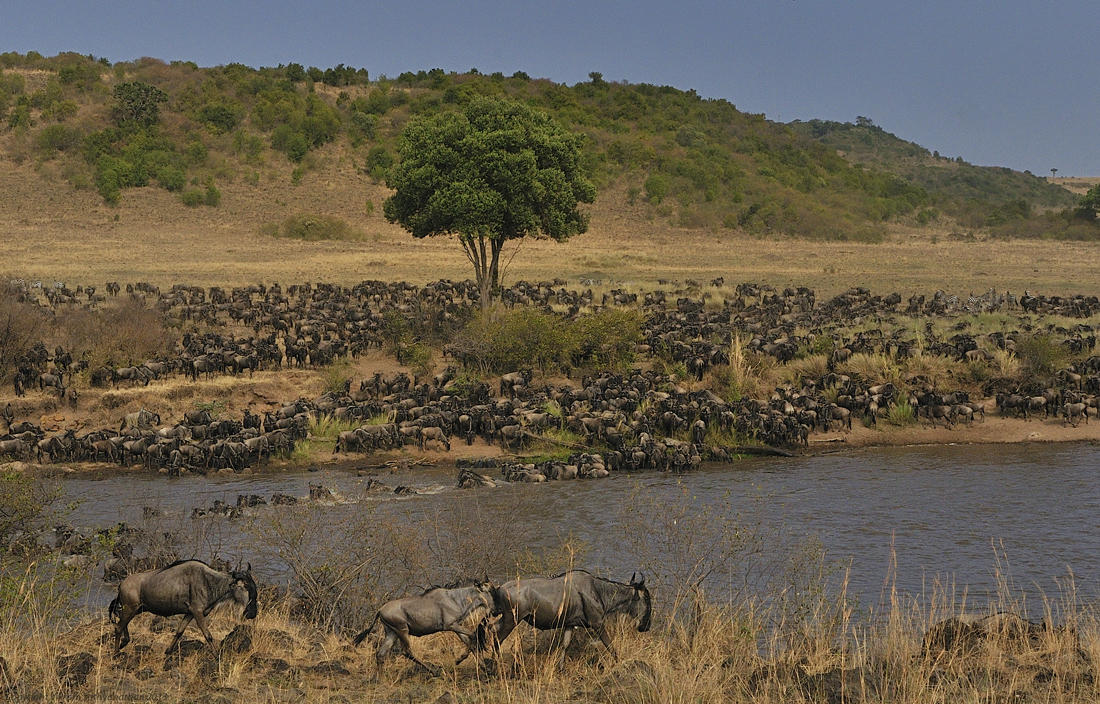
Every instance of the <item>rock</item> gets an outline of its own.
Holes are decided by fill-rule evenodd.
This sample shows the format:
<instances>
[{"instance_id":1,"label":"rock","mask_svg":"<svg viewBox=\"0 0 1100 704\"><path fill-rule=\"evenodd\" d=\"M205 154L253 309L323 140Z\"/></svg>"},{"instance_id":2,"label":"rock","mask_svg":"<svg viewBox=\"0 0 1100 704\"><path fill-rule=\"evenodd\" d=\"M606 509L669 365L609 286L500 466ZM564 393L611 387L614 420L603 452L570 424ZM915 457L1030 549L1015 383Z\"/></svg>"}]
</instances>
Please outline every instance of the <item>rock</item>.
<instances>
[{"instance_id":1,"label":"rock","mask_svg":"<svg viewBox=\"0 0 1100 704\"><path fill-rule=\"evenodd\" d=\"M308 671L317 674L327 676L346 676L352 674L341 662L334 660L330 660L319 663L308 668Z\"/></svg>"},{"instance_id":2,"label":"rock","mask_svg":"<svg viewBox=\"0 0 1100 704\"><path fill-rule=\"evenodd\" d=\"M268 640L275 649L280 650L288 651L292 649L296 643L294 637L284 631L278 630L270 630L265 633L265 639Z\"/></svg>"},{"instance_id":3,"label":"rock","mask_svg":"<svg viewBox=\"0 0 1100 704\"><path fill-rule=\"evenodd\" d=\"M322 485L317 485L309 484L309 499L315 501L334 501L335 497L333 493Z\"/></svg>"},{"instance_id":4,"label":"rock","mask_svg":"<svg viewBox=\"0 0 1100 704\"><path fill-rule=\"evenodd\" d=\"M118 558L110 558L104 564L103 578L105 582L111 583L115 583L119 582L129 574L128 566L125 560Z\"/></svg>"},{"instance_id":5,"label":"rock","mask_svg":"<svg viewBox=\"0 0 1100 704\"><path fill-rule=\"evenodd\" d=\"M246 624L242 624L233 629L223 640L221 644L221 648L223 652L228 652L242 654L252 649L253 645L253 626Z\"/></svg>"},{"instance_id":6,"label":"rock","mask_svg":"<svg viewBox=\"0 0 1100 704\"><path fill-rule=\"evenodd\" d=\"M457 704L457 698L453 693L449 692L444 692L435 700L434 704Z\"/></svg>"},{"instance_id":7,"label":"rock","mask_svg":"<svg viewBox=\"0 0 1100 704\"><path fill-rule=\"evenodd\" d=\"M149 622L148 627L149 631L153 633L159 633L170 627L170 623L168 618L161 616L156 616Z\"/></svg>"},{"instance_id":8,"label":"rock","mask_svg":"<svg viewBox=\"0 0 1100 704\"><path fill-rule=\"evenodd\" d=\"M96 658L88 652L81 652L73 655L59 657L57 661L57 675L63 687L76 688L83 685L96 666Z\"/></svg>"},{"instance_id":9,"label":"rock","mask_svg":"<svg viewBox=\"0 0 1100 704\"><path fill-rule=\"evenodd\" d=\"M93 558L86 555L73 555L63 560L62 564L69 569L82 570L94 562Z\"/></svg>"},{"instance_id":10,"label":"rock","mask_svg":"<svg viewBox=\"0 0 1100 704\"><path fill-rule=\"evenodd\" d=\"M185 639L180 642L176 648L166 655L166 670L169 662L174 663L178 660L180 661L185 660L205 650L207 646L204 641L193 639Z\"/></svg>"},{"instance_id":11,"label":"rock","mask_svg":"<svg viewBox=\"0 0 1100 704\"><path fill-rule=\"evenodd\" d=\"M237 509L247 508L251 508L262 505L266 505L266 501L263 497L254 494L248 495L237 495L236 503Z\"/></svg>"},{"instance_id":12,"label":"rock","mask_svg":"<svg viewBox=\"0 0 1100 704\"><path fill-rule=\"evenodd\" d=\"M148 667L144 667L137 671L134 676L140 681L146 681L155 677L156 673L152 668Z\"/></svg>"},{"instance_id":13,"label":"rock","mask_svg":"<svg viewBox=\"0 0 1100 704\"><path fill-rule=\"evenodd\" d=\"M299 501L296 497L277 492L271 496L271 505L293 505Z\"/></svg>"},{"instance_id":14,"label":"rock","mask_svg":"<svg viewBox=\"0 0 1100 704\"><path fill-rule=\"evenodd\" d=\"M272 673L279 674L290 672L293 668L287 661L281 658L260 658L255 662L261 667Z\"/></svg>"}]
</instances>

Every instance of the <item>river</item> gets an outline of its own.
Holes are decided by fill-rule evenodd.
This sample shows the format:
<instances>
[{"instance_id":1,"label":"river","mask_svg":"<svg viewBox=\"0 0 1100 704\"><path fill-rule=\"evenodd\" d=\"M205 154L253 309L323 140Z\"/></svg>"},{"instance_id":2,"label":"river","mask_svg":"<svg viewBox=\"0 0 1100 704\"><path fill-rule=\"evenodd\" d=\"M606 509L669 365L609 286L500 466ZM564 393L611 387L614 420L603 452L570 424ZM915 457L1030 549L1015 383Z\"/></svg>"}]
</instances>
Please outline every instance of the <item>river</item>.
<instances>
[{"instance_id":1,"label":"river","mask_svg":"<svg viewBox=\"0 0 1100 704\"><path fill-rule=\"evenodd\" d=\"M145 506L158 506L181 525L189 525L191 507L209 507L216 499L235 504L237 494L308 496L310 484L320 484L349 499L322 513L325 521L346 521L362 500L371 503L385 520L419 522L460 506L474 505L503 530L521 531L525 543L537 549L571 534L589 545L588 563L628 575L635 565L614 524L632 501L660 511L687 496L698 510L710 510L715 517L742 513L765 529L819 540L829 560L850 566L849 591L863 603L878 604L888 574L900 591L912 595L927 593L933 579L946 581L978 603L996 594L999 579L1008 579L1015 590L1029 598L1059 597L1059 581L1072 572L1080 598L1093 600L1100 596L1100 539L1094 525L1100 510L1100 445L1078 443L877 448L826 455L789 458L751 458L729 465L711 465L684 476L648 473L597 480L455 490L453 467L411 468L377 477L391 486L404 485L424 493L406 497L363 493L369 478L347 470L298 471L171 479L154 475L123 474L96 478L68 478L64 482L65 501L76 501L70 520L77 527L102 527L118 521L140 522ZM219 545L228 554L249 558L261 573L265 569L231 521L224 521ZM254 514L282 509L265 505L251 510Z\"/></svg>"}]
</instances>

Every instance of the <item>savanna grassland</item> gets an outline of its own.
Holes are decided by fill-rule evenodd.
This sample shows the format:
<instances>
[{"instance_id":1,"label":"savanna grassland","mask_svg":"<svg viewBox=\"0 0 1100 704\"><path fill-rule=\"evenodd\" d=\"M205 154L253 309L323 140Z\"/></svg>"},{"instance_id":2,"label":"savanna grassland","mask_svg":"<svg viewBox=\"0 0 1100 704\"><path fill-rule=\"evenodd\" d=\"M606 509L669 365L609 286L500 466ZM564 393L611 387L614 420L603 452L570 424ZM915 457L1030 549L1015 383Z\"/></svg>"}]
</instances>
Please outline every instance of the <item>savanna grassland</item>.
<instances>
[{"instance_id":1,"label":"savanna grassland","mask_svg":"<svg viewBox=\"0 0 1100 704\"><path fill-rule=\"evenodd\" d=\"M261 282L331 281L348 284L366 279L405 280L420 283L442 278L469 278L469 266L456 242L446 239L416 240L380 215L386 190L352 168L349 157L332 148L331 166L292 187L287 166L282 181L259 186L237 183L222 186L222 204L216 209L189 209L165 191L151 187L131 190L117 207L106 206L93 191L77 191L47 180L33 167L10 165L0 173L0 187L9 198L3 210L5 235L0 241L0 258L11 275L94 285L110 280L147 281L156 284L237 285ZM780 287L805 284L829 295L859 284L879 293L983 292L992 287L1000 291L1097 294L1100 288L1095 272L1096 243L971 237L946 230L896 226L887 241L875 244L755 236L732 231L680 228L650 218L641 206L627 205L622 187L603 190L593 209L590 231L565 244L543 241L525 242L505 273L506 280L593 279L641 290L665 279L759 281ZM358 240L305 242L264 236L259 227L302 212L319 212L341 217L358 232ZM362 208L366 200L376 204L369 215Z\"/></svg>"},{"instance_id":2,"label":"savanna grassland","mask_svg":"<svg viewBox=\"0 0 1100 704\"><path fill-rule=\"evenodd\" d=\"M785 125L670 87L609 83L597 74L573 87L527 77L421 71L390 78L352 69L213 67L151 59L116 64L76 55L0 54L0 273L5 278L99 288L109 281L212 287L329 282L346 286L365 280L424 282L467 279L471 268L453 239L417 240L382 216L386 171L408 119L454 109L478 94L525 100L587 137L585 152L599 190L588 231L563 244L533 239L505 250L504 282L563 280L570 289L680 292L714 313L740 282L816 289L819 302L857 286L879 295L986 292L1099 295L1100 228L1072 212L1094 180L1048 180L941 157L865 123ZM638 536L650 531L676 545L683 562L654 577L658 614L649 634L614 625L615 657L583 635L563 654L528 628L508 643L497 675L468 662L449 667L462 651L447 633L413 641L419 655L446 668L432 677L403 661L375 668L370 642L356 650L342 627L303 611L320 592L343 610L349 583L373 585L352 599L356 626L391 593L358 572L342 583L349 560L305 561L295 584L263 586L260 617L248 625L223 612L211 620L218 649L188 637L179 652L161 655L173 631L163 620L140 617L129 649L116 658L104 615L72 608L100 562L65 565L53 550L17 540L58 520L54 471L20 463L0 471L0 538L10 547L0 560L0 698L32 702L604 702L898 702L1094 702L1100 695L1100 618L1093 604L1078 603L1072 583L1029 612L1031 620L962 621L965 597L938 583L919 596L885 591L880 604L855 604L845 593L843 573L825 570L812 548L755 536L734 517L706 515L689 504L634 513ZM988 361L915 353L904 361L879 353L853 356L834 367L832 343L816 350L809 329L782 332L800 338L797 357L784 365L734 343L735 357L698 380L654 357L635 366L669 371L669 389L683 395L716 389L756 398L836 372L869 384L922 382L969 391L989 407L988 423L930 429L913 411L897 423L818 435L815 441L863 444L1051 440L1097 440L1097 423L1064 429L1056 418L1024 420L996 415L989 382L1026 385L1031 369L991 339L1017 326L1035 334L1099 321L1013 312L1009 315L865 318L827 331L839 341L877 326L906 339L944 340L964 328L982 341ZM17 399L6 380L0 399L53 431L118 425L120 414L148 407L169 419L213 402L227 418L331 391L378 374L435 372L447 365L437 344L415 370L388 347L326 368L285 368L190 382L181 375L117 389L95 388L79 374L80 408L68 409L39 390ZM338 545L406 591L424 584L425 575L545 573L588 564L566 537L555 550L532 555L485 517L398 530L364 514ZM768 588L745 599L715 598L701 589L704 574L740 569L779 554ZM254 470L275 473L305 463L335 472L334 435L316 416L298 453ZM137 82L164 91L156 121L120 117L116 87ZM224 317L208 329L189 321L155 328L169 342L146 349L165 354L182 331L253 334ZM259 530L265 536L293 536L319 529L309 506ZM439 460L501 454L499 446L455 446L456 453L395 451L384 458ZM1095 347L1069 356L1048 339L1047 377L1095 353ZM317 240L279 236L323 217L340 236ZM1023 611L1008 586L980 614ZM447 545L449 574L410 546ZM52 318L41 326L49 348L73 340ZM108 558L118 532L92 540L87 557ZM553 364L537 376L539 383L575 383ZM140 332L121 324L110 332L120 338Z\"/></svg>"}]
</instances>

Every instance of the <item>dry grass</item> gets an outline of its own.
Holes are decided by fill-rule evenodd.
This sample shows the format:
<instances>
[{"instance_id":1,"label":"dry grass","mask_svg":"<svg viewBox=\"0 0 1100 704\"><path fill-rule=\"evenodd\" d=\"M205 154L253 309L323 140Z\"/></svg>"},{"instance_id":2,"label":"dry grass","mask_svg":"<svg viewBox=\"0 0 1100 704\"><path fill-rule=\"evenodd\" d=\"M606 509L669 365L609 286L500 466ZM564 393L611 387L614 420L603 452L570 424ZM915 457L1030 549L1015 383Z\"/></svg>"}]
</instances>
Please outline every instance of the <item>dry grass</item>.
<instances>
[{"instance_id":1,"label":"dry grass","mask_svg":"<svg viewBox=\"0 0 1100 704\"><path fill-rule=\"evenodd\" d=\"M1041 629L1029 638L1010 628L995 629L982 638L965 638L947 649L923 640L931 625L971 614L1019 613L1024 604L1005 591L986 608L965 604L965 598L941 583L926 598L909 599L887 589L882 604L854 610L842 593L812 599L796 614L748 604L715 604L684 593L688 614L683 620L659 620L649 634L639 634L622 623L611 625L617 658L603 653L598 643L580 630L567 653L551 649L551 639L521 625L502 651L502 676L491 676L471 661L451 668L463 649L449 633L413 639L416 653L425 661L443 665L443 675L432 678L405 661L390 660L378 672L371 653L378 634L356 649L344 638L297 623L286 600L267 604L256 620L242 630L252 638L247 648L212 651L191 640L182 654L162 655L174 629L162 623L154 634L150 615L139 616L131 626L133 641L120 658L110 655L110 625L101 617L88 618L74 628L39 623L35 629L0 629L0 646L5 654L14 701L69 702L156 701L166 703L197 701L410 701L515 702L524 704L578 702L636 703L753 701L762 704L825 702L921 704L969 701L1095 702L1098 692L1092 676L1100 660L1100 628L1094 611L1077 603L1072 585L1039 608L1048 619L1054 609L1065 628ZM90 670L84 683L68 687L58 667L59 658L81 652L90 656ZM210 620L216 638L222 639L237 625L232 615L221 611Z\"/></svg>"},{"instance_id":2,"label":"dry grass","mask_svg":"<svg viewBox=\"0 0 1100 704\"><path fill-rule=\"evenodd\" d=\"M30 163L20 165L0 160L0 189L7 205L0 213L0 224L6 235L0 243L0 257L25 276L79 283L146 280L156 284L233 285L277 280L283 283L323 280L348 283L370 278L422 282L442 278L467 278L471 271L457 244L446 239L417 240L384 220L380 206L388 192L360 172L343 148L331 147L319 152L319 166L297 186L291 185L290 165L274 162L262 167L258 185L218 181L223 200L218 208L187 208L163 188L128 189L119 208L106 207L93 190L75 191L62 182L46 178ZM876 292L929 293L939 288L960 293L988 290L1100 293L1094 265L1100 245L1068 242L1016 241L981 242L947 232L894 230L885 244L870 244L755 238L734 232L681 229L648 219L641 207L628 205L624 187L605 188L592 211L591 231L564 245L546 241L527 241L506 272L506 279L596 279L630 286L653 287L657 279L759 281L779 286L806 285L827 296L859 284ZM259 234L260 225L305 212L335 216L368 233L368 242L302 242L268 238Z\"/></svg>"}]
</instances>

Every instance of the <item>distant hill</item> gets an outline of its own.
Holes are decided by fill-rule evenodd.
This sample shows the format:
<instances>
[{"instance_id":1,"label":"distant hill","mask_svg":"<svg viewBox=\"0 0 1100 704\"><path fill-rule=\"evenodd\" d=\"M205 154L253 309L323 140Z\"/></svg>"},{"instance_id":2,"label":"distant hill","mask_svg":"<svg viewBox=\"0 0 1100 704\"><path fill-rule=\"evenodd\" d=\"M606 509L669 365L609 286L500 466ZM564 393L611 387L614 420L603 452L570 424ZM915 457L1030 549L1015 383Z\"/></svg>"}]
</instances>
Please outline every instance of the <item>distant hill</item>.
<instances>
[{"instance_id":1,"label":"distant hill","mask_svg":"<svg viewBox=\"0 0 1100 704\"><path fill-rule=\"evenodd\" d=\"M1037 178L1011 170L978 167L941 158L870 125L813 122L784 125L738 110L729 101L703 99L693 91L664 86L608 82L594 72L589 81L570 86L516 74L447 73L439 69L371 77L366 70L341 65L326 69L293 65L256 69L239 64L202 68L191 62L164 62L150 58L120 63L69 53L50 57L9 52L0 55L0 162L35 163L39 172L63 187L96 190L107 203L119 202L133 186L160 186L195 208L221 208L219 183L270 187L271 174L289 170L291 186L318 187L307 175L326 171L326 160L347 161L379 183L394 160L397 137L409 118L459 108L476 95L490 95L524 101L546 111L569 128L588 135L586 157L602 194L595 207L606 207L606 197L671 226L817 238L874 241L883 238L886 223L924 224L941 217L958 218L975 227L1072 204L1074 196Z\"/></svg>"},{"instance_id":2,"label":"distant hill","mask_svg":"<svg viewBox=\"0 0 1100 704\"><path fill-rule=\"evenodd\" d=\"M994 225L1044 209L1064 209L1075 204L1077 197L1067 189L1051 183L1045 178L1003 167L986 167L969 164L960 157L947 158L886 131L862 117L855 124L818 120L790 122L790 127L798 134L835 150L849 161L893 174L923 189L934 206L971 227Z\"/></svg>"}]
</instances>

